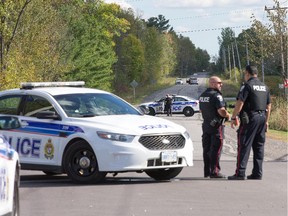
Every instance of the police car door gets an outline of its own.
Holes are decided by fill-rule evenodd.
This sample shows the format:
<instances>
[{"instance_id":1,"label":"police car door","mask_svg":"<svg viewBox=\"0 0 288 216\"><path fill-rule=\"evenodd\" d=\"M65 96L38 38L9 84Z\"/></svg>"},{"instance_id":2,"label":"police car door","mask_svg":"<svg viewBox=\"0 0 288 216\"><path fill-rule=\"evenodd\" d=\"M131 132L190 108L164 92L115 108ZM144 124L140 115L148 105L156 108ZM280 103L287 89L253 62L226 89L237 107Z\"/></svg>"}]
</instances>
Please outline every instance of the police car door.
<instances>
[{"instance_id":1,"label":"police car door","mask_svg":"<svg viewBox=\"0 0 288 216\"><path fill-rule=\"evenodd\" d=\"M156 108L155 106L156 110L156 113L164 113L165 102L165 98L162 98L156 102Z\"/></svg>"},{"instance_id":2,"label":"police car door","mask_svg":"<svg viewBox=\"0 0 288 216\"><path fill-rule=\"evenodd\" d=\"M40 96L27 94L27 95L23 96L21 104L19 107L18 114L22 127L20 128L10 135L9 139L18 153L19 153L21 163L27 164L40 165L56 165L58 157L56 153L59 146L59 138L58 134L60 125L54 122L57 122L52 119L40 119L36 117L38 112L45 111L52 111L56 112L54 108L50 102L46 99Z\"/></svg>"},{"instance_id":3,"label":"police car door","mask_svg":"<svg viewBox=\"0 0 288 216\"><path fill-rule=\"evenodd\" d=\"M182 101L185 100L181 97L175 96L174 98L173 96L172 111L172 112L177 113L181 112L179 113L181 113L185 107L185 105L186 101Z\"/></svg>"}]
</instances>

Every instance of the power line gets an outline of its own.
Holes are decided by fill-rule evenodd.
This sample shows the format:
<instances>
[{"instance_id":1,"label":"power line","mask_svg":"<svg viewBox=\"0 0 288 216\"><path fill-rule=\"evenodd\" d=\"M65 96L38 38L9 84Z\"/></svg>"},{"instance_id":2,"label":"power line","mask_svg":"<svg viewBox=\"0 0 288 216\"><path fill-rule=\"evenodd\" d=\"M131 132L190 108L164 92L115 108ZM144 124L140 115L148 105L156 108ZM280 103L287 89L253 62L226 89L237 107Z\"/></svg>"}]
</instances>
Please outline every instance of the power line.
<instances>
[{"instance_id":1,"label":"power line","mask_svg":"<svg viewBox=\"0 0 288 216\"><path fill-rule=\"evenodd\" d=\"M140 2L145 0L126 0L127 3L132 2Z\"/></svg>"},{"instance_id":2,"label":"power line","mask_svg":"<svg viewBox=\"0 0 288 216\"><path fill-rule=\"evenodd\" d=\"M225 27L212 28L200 29L191 30L183 31L178 31L175 33L181 33L179 34L183 33L186 33L199 32L214 31L221 30L225 28L229 28L233 29L240 28L249 28L252 26L248 26L248 25L246 26L241 26Z\"/></svg>"},{"instance_id":3,"label":"power line","mask_svg":"<svg viewBox=\"0 0 288 216\"><path fill-rule=\"evenodd\" d=\"M244 12L260 10L261 9L260 8L257 8L253 9L249 9L237 10L229 11L218 13L205 14L201 15L185 17L172 18L168 20L174 20L185 19L189 19L200 18L207 17L220 16L230 14L240 14ZM261 10L263 10L263 9L262 7Z\"/></svg>"}]
</instances>

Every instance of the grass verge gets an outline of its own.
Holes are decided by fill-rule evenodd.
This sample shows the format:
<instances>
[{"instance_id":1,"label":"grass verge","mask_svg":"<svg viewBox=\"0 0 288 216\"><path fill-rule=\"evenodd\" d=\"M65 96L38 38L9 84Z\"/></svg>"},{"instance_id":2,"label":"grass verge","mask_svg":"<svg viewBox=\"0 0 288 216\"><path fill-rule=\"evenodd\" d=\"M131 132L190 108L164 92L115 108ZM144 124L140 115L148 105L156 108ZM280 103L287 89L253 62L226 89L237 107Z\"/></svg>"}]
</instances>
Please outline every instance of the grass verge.
<instances>
[{"instance_id":1,"label":"grass verge","mask_svg":"<svg viewBox=\"0 0 288 216\"><path fill-rule=\"evenodd\" d=\"M284 131L280 131L274 130L269 129L266 135L269 138L283 141L287 143L288 141L288 133Z\"/></svg>"},{"instance_id":2,"label":"grass verge","mask_svg":"<svg viewBox=\"0 0 288 216\"><path fill-rule=\"evenodd\" d=\"M134 105L140 104L146 96L148 96L154 92L163 89L165 89L171 86L175 85L175 79L177 78L171 77L167 77L169 78L164 78L159 81L158 83L152 84L148 86L143 86L139 85L139 86L135 88L135 99L134 96L133 92L131 89L131 93L127 94L127 93L123 95L121 93L120 97L124 98L125 100Z\"/></svg>"}]
</instances>

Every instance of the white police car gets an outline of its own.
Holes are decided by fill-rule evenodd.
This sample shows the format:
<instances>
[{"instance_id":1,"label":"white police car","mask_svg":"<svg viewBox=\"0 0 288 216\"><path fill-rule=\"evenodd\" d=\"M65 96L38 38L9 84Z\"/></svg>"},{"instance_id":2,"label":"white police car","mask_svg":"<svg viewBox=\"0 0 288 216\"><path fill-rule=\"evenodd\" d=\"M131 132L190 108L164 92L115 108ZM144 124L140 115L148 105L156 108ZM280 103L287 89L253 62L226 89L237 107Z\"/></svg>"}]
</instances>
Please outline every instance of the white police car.
<instances>
[{"instance_id":1,"label":"white police car","mask_svg":"<svg viewBox=\"0 0 288 216\"><path fill-rule=\"evenodd\" d=\"M191 98L187 96L173 95L172 98L173 98L172 107L172 113L175 114L183 114L188 117L193 115L198 112L199 112L199 101L195 99ZM141 104L140 106L145 107L143 106L148 107L149 111L148 115L164 114L165 101L165 97L162 98L153 102L149 102Z\"/></svg>"},{"instance_id":2,"label":"white police car","mask_svg":"<svg viewBox=\"0 0 288 216\"><path fill-rule=\"evenodd\" d=\"M7 90L0 92L0 115L14 115L18 117L22 127L11 131L2 131L19 154L22 169L41 170L47 174L66 173L74 182L83 183L97 182L103 180L107 173L115 173L129 171L145 172L151 177L157 180L168 180L178 175L184 167L193 165L193 143L185 128L170 121L142 114L136 108L115 95L104 91L83 87L84 82L57 82L47 83L23 83L20 89Z\"/></svg>"},{"instance_id":3,"label":"white police car","mask_svg":"<svg viewBox=\"0 0 288 216\"><path fill-rule=\"evenodd\" d=\"M0 135L0 215L9 215L14 216L19 215L19 187L20 177L19 173L20 169L19 159L18 155L16 151L12 149L10 145L3 135ZM3 130L11 130L16 128L20 126L19 122L18 122L17 118L7 116L3 117L3 115L0 119L0 133Z\"/></svg>"}]
</instances>

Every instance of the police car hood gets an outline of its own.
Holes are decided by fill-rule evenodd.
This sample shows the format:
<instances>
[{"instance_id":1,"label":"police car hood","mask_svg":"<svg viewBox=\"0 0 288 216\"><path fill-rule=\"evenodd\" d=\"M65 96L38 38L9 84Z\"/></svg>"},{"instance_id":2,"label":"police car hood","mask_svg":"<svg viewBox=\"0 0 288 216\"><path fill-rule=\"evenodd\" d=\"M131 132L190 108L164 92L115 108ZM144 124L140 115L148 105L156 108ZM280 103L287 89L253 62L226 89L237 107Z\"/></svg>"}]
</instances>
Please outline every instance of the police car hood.
<instances>
[{"instance_id":1,"label":"police car hood","mask_svg":"<svg viewBox=\"0 0 288 216\"><path fill-rule=\"evenodd\" d=\"M110 115L106 116L99 116L91 118L87 118L83 119L80 124L84 126L93 127L97 130L107 131L111 132L128 134L135 135L149 134L160 133L183 133L187 130L184 127L163 118L146 115ZM77 121L79 124L79 119Z\"/></svg>"}]
</instances>

